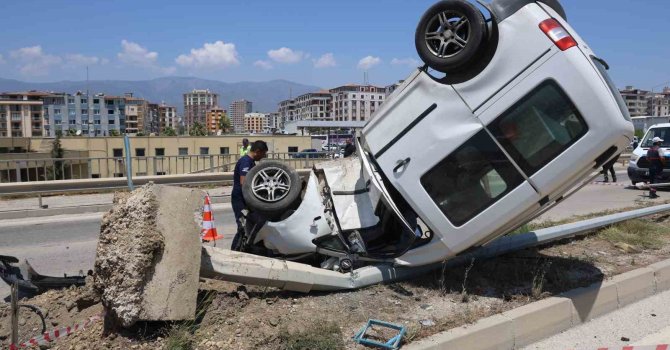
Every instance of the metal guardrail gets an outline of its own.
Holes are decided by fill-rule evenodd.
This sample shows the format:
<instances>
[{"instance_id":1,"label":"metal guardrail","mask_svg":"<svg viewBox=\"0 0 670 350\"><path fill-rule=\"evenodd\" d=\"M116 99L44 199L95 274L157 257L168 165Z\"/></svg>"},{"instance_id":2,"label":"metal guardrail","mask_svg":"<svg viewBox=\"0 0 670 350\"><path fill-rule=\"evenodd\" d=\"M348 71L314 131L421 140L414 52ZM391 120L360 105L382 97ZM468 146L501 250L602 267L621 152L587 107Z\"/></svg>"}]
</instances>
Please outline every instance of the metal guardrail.
<instances>
[{"instance_id":1,"label":"metal guardrail","mask_svg":"<svg viewBox=\"0 0 670 350\"><path fill-rule=\"evenodd\" d=\"M99 191L128 188L127 180L124 176L118 178L92 179L42 181L14 183L6 183L0 184L0 196L24 195L28 194L39 195L51 193L70 192L68 193L81 192ZM152 176L141 176L133 178L133 183L138 186L152 182L157 184L176 185L199 185L231 183L233 180L233 172L225 172L223 173L183 174L174 175ZM311 173L309 169L297 170L300 175L305 176Z\"/></svg>"},{"instance_id":2,"label":"metal guardrail","mask_svg":"<svg viewBox=\"0 0 670 350\"><path fill-rule=\"evenodd\" d=\"M40 182L56 180L66 180L108 178L125 178L127 170L127 160L123 157L95 157L93 158L53 158L0 160L0 183L29 182ZM131 177L228 172L233 170L236 163L239 158L239 154L222 154L218 155L196 155L129 157L132 171ZM294 152L290 153L269 153L267 159L282 161L296 169L309 168L318 162L335 158L340 155L333 152Z\"/></svg>"}]
</instances>

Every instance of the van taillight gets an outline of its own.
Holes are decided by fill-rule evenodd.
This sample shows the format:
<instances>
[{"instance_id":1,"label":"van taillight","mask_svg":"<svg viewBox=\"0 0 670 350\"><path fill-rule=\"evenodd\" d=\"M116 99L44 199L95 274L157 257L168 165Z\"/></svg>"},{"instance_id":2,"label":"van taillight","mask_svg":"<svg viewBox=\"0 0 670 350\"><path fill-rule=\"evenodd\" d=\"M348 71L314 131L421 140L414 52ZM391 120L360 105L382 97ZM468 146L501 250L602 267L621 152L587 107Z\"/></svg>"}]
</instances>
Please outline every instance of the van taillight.
<instances>
[{"instance_id":1,"label":"van taillight","mask_svg":"<svg viewBox=\"0 0 670 350\"><path fill-rule=\"evenodd\" d=\"M541 22L539 26L542 31L554 42L557 47L563 51L573 47L577 46L577 42L573 38L557 20L552 18Z\"/></svg>"}]
</instances>

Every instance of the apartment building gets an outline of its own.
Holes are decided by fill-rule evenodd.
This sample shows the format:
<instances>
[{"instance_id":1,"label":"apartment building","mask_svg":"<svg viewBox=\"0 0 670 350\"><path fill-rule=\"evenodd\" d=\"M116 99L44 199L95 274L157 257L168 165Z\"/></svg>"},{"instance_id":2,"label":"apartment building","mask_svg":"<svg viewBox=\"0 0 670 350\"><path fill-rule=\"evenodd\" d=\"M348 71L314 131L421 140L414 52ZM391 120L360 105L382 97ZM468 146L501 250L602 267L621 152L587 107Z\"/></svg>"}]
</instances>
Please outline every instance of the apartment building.
<instances>
[{"instance_id":1,"label":"apartment building","mask_svg":"<svg viewBox=\"0 0 670 350\"><path fill-rule=\"evenodd\" d=\"M281 122L280 113L276 112L271 113L267 114L268 126L270 132L274 133L282 129L283 128L283 124Z\"/></svg>"},{"instance_id":2,"label":"apartment building","mask_svg":"<svg viewBox=\"0 0 670 350\"><path fill-rule=\"evenodd\" d=\"M166 128L169 127L175 130L179 129L178 128L178 120L176 111L176 107L166 105L163 101L158 107L159 119L159 134L163 134Z\"/></svg>"},{"instance_id":3,"label":"apartment building","mask_svg":"<svg viewBox=\"0 0 670 350\"><path fill-rule=\"evenodd\" d=\"M73 95L65 93L51 93L42 97L44 114L44 136L54 137L58 134L68 135L66 134L78 133L84 136L108 136L114 131L120 134L124 132L125 126L125 98L120 96L106 96L102 94L89 95L79 92Z\"/></svg>"},{"instance_id":4,"label":"apartment building","mask_svg":"<svg viewBox=\"0 0 670 350\"><path fill-rule=\"evenodd\" d=\"M246 113L244 116L244 133L269 133L269 125L268 121L267 114L261 113Z\"/></svg>"},{"instance_id":5,"label":"apartment building","mask_svg":"<svg viewBox=\"0 0 670 350\"><path fill-rule=\"evenodd\" d=\"M243 133L245 130L245 123L244 118L245 114L252 112L252 102L245 100L238 100L231 103L229 109L229 118L232 126L235 133Z\"/></svg>"},{"instance_id":6,"label":"apartment building","mask_svg":"<svg viewBox=\"0 0 670 350\"><path fill-rule=\"evenodd\" d=\"M278 110L279 120L278 119L279 124L279 128L283 129L286 122L291 122L295 121L295 100L291 99L280 101Z\"/></svg>"},{"instance_id":7,"label":"apartment building","mask_svg":"<svg viewBox=\"0 0 670 350\"><path fill-rule=\"evenodd\" d=\"M193 91L183 94L184 102L184 122L187 127L193 126L195 122L205 124L207 111L218 106L219 106L219 95L208 90L202 90L194 89Z\"/></svg>"},{"instance_id":8,"label":"apartment building","mask_svg":"<svg viewBox=\"0 0 670 350\"><path fill-rule=\"evenodd\" d=\"M383 102L386 96L386 92L385 88L378 87L370 85L362 85L350 84L335 88L330 90L332 97L333 109L332 116L334 121L368 121Z\"/></svg>"},{"instance_id":9,"label":"apartment building","mask_svg":"<svg viewBox=\"0 0 670 350\"><path fill-rule=\"evenodd\" d=\"M151 123L150 119L149 103L143 99L133 97L131 93L127 93L125 97L125 105L126 125L125 132L129 134L145 133L145 125L149 124Z\"/></svg>"},{"instance_id":10,"label":"apartment building","mask_svg":"<svg viewBox=\"0 0 670 350\"><path fill-rule=\"evenodd\" d=\"M225 108L216 107L209 110L206 115L206 128L210 134L219 134L219 131L223 132L227 132L229 130L221 130L220 120L227 117Z\"/></svg>"},{"instance_id":11,"label":"apartment building","mask_svg":"<svg viewBox=\"0 0 670 350\"><path fill-rule=\"evenodd\" d=\"M626 88L620 91L621 94L625 102L631 116L645 116L650 114L649 105L649 98L650 92L645 90L637 89L631 86L626 86Z\"/></svg>"},{"instance_id":12,"label":"apartment building","mask_svg":"<svg viewBox=\"0 0 670 350\"><path fill-rule=\"evenodd\" d=\"M333 97L330 91L322 90L322 91L304 94L299 96L294 99L294 120L312 120L325 121L332 120L331 115L332 103Z\"/></svg>"},{"instance_id":13,"label":"apartment building","mask_svg":"<svg viewBox=\"0 0 670 350\"><path fill-rule=\"evenodd\" d=\"M665 87L662 92L658 93L649 93L648 103L649 115L656 117L670 116L670 87Z\"/></svg>"},{"instance_id":14,"label":"apartment building","mask_svg":"<svg viewBox=\"0 0 670 350\"><path fill-rule=\"evenodd\" d=\"M43 125L43 120L42 101L29 99L16 99L0 97L0 137L42 137L44 132Z\"/></svg>"}]
</instances>

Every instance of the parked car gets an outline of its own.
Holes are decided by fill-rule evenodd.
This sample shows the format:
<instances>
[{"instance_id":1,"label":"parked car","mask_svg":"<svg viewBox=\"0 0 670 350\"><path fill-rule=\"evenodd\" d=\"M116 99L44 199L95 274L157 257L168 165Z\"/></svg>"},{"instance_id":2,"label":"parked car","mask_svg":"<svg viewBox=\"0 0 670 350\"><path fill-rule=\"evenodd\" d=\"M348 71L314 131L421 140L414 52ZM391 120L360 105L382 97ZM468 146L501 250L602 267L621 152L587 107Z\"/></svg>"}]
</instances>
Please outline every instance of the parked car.
<instances>
[{"instance_id":1,"label":"parked car","mask_svg":"<svg viewBox=\"0 0 670 350\"><path fill-rule=\"evenodd\" d=\"M317 150L318 149L303 149L303 150L294 154L293 153L293 158L323 158L325 153Z\"/></svg>"},{"instance_id":2,"label":"parked car","mask_svg":"<svg viewBox=\"0 0 670 350\"><path fill-rule=\"evenodd\" d=\"M608 64L591 50L566 20L564 10L556 0L495 0L486 6L490 22L471 2L460 0L438 1L423 15L416 30L415 46L425 65L414 72L390 96L356 138L357 156L318 163L304 181L295 170L279 162L262 162L249 172L242 191L250 210L244 218L243 251L315 264L325 269L347 271L368 264L392 263L398 266L419 266L443 261L473 247L480 246L527 223L571 194L570 189L618 154L632 141L633 127L624 101L608 75Z\"/></svg>"},{"instance_id":3,"label":"parked car","mask_svg":"<svg viewBox=\"0 0 670 350\"><path fill-rule=\"evenodd\" d=\"M639 144L632 152L627 171L630 179L633 185L640 182L649 182L649 162L646 157L647 151L652 145L652 138L659 137L665 141L660 145L664 152L664 156L666 160L663 172L660 176L662 182L666 182L670 181L670 123L664 123L651 126L647 131Z\"/></svg>"}]
</instances>

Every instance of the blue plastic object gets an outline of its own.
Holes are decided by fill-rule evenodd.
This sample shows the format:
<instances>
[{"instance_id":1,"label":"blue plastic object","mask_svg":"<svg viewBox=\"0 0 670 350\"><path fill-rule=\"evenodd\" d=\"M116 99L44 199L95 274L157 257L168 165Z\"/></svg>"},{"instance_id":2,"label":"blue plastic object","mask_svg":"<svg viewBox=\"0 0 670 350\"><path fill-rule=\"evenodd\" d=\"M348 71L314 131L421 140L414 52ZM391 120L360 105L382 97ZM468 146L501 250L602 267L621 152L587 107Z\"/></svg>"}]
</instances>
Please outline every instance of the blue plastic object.
<instances>
[{"instance_id":1,"label":"blue plastic object","mask_svg":"<svg viewBox=\"0 0 670 350\"><path fill-rule=\"evenodd\" d=\"M358 343L363 345L374 346L379 347L385 349L390 349L392 350L400 348L400 343L406 331L405 327L401 325L394 324L378 320L370 319L364 327L354 336L354 340ZM399 333L384 343L365 338L366 333L371 326L380 326L397 330Z\"/></svg>"}]
</instances>

